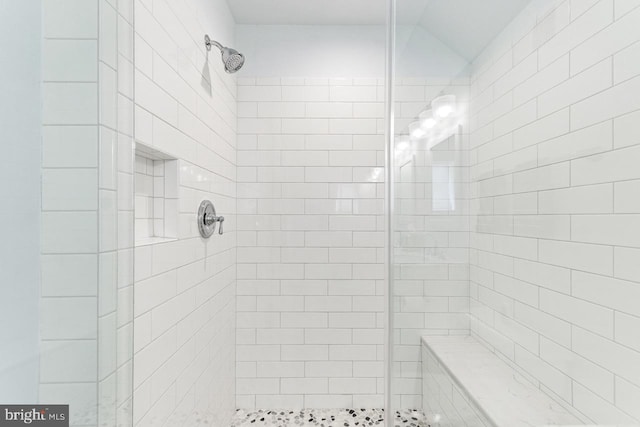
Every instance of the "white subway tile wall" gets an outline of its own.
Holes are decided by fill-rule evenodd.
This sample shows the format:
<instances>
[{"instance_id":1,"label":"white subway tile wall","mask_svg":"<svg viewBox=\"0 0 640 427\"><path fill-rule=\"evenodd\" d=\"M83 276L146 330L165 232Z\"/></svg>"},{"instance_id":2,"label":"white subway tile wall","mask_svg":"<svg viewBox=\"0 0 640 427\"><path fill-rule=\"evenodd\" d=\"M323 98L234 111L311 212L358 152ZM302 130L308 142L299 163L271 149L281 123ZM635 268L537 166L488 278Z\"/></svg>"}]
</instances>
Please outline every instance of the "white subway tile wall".
<instances>
[{"instance_id":1,"label":"white subway tile wall","mask_svg":"<svg viewBox=\"0 0 640 427\"><path fill-rule=\"evenodd\" d=\"M640 391L640 348L636 339L640 316L640 275L636 266L640 246L638 145L640 138L637 128L640 66L636 58L640 41L640 1L602 0L585 2L553 0L534 2L501 34L475 62L471 82L471 271L471 332L546 391L577 412L582 419L596 423L637 423L640 419L637 406L631 403Z\"/></svg>"},{"instance_id":2,"label":"white subway tile wall","mask_svg":"<svg viewBox=\"0 0 640 427\"><path fill-rule=\"evenodd\" d=\"M103 0L99 2L99 34L98 53L99 93L99 198L99 273L98 312L98 422L103 425L117 423L130 425L133 408L133 385L131 381L133 365L133 319L131 315L133 304L133 148L133 92L126 82L133 80L133 40L130 36L133 26L133 4L121 3L116 5Z\"/></svg>"},{"instance_id":3,"label":"white subway tile wall","mask_svg":"<svg viewBox=\"0 0 640 427\"><path fill-rule=\"evenodd\" d=\"M134 9L133 2L111 2L102 0L99 8L100 112L99 182L100 194L100 219L99 232L100 240L98 322L99 376L99 425L120 425L131 426L133 410L133 328L134 208L134 157L133 44Z\"/></svg>"},{"instance_id":4,"label":"white subway tile wall","mask_svg":"<svg viewBox=\"0 0 640 427\"><path fill-rule=\"evenodd\" d=\"M133 375L134 397L133 424L138 427L165 425L177 426L204 423L211 425L229 425L235 409L236 187L236 78L226 74L216 52L207 55L203 40L205 32L226 44L233 45L233 21L225 2L153 0L135 2L135 32L128 35L135 39L135 137L137 142L177 161L165 160L164 176L176 170L177 191L164 187L164 197L176 197L177 229L164 231L165 236L176 239L135 246L135 306L131 315L135 317L134 361L136 368ZM206 240L200 237L196 221L199 204L205 198L213 202L219 215L225 216L224 235L215 234ZM177 168L166 168L171 162L177 162Z\"/></svg>"},{"instance_id":5,"label":"white subway tile wall","mask_svg":"<svg viewBox=\"0 0 640 427\"><path fill-rule=\"evenodd\" d=\"M237 406L241 408L312 408L383 407L384 311L384 158L383 79L298 79L247 77L238 78L238 274L237 307Z\"/></svg>"}]
</instances>

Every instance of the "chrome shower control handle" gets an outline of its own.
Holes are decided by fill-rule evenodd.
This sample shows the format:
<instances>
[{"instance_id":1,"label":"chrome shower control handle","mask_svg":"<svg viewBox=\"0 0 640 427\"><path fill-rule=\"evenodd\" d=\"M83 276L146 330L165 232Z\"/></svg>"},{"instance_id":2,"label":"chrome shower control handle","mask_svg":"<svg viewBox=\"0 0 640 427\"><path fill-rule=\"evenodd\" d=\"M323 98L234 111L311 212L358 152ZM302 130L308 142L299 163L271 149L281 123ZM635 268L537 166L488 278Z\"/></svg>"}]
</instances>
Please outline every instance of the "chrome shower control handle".
<instances>
[{"instance_id":1,"label":"chrome shower control handle","mask_svg":"<svg viewBox=\"0 0 640 427\"><path fill-rule=\"evenodd\" d=\"M220 223L218 232L220 236L221 235L223 234L223 223L225 219L224 216L220 216L215 220L218 221Z\"/></svg>"},{"instance_id":2,"label":"chrome shower control handle","mask_svg":"<svg viewBox=\"0 0 640 427\"><path fill-rule=\"evenodd\" d=\"M200 234L203 238L209 238L215 231L216 223L220 223L219 234L223 234L223 226L224 216L217 216L215 208L212 202L208 200L203 200L199 207L197 221L198 227Z\"/></svg>"}]
</instances>

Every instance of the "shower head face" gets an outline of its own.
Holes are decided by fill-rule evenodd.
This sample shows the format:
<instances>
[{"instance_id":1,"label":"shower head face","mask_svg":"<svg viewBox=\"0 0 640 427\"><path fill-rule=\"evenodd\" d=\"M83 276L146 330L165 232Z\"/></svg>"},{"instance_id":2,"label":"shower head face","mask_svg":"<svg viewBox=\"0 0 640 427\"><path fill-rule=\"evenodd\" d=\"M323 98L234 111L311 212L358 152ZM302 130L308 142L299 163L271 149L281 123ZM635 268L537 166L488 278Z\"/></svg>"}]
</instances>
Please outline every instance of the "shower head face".
<instances>
[{"instance_id":1,"label":"shower head face","mask_svg":"<svg viewBox=\"0 0 640 427\"><path fill-rule=\"evenodd\" d=\"M225 47L221 49L222 55L222 59L227 73L234 73L238 71L244 64L245 60L244 56L235 50L231 48Z\"/></svg>"},{"instance_id":2,"label":"shower head face","mask_svg":"<svg viewBox=\"0 0 640 427\"><path fill-rule=\"evenodd\" d=\"M243 55L234 49L225 47L218 42L210 39L209 35L205 35L205 45L208 51L210 51L213 45L220 50L223 64L227 73L234 73L238 71L244 65L245 59L244 55Z\"/></svg>"}]
</instances>

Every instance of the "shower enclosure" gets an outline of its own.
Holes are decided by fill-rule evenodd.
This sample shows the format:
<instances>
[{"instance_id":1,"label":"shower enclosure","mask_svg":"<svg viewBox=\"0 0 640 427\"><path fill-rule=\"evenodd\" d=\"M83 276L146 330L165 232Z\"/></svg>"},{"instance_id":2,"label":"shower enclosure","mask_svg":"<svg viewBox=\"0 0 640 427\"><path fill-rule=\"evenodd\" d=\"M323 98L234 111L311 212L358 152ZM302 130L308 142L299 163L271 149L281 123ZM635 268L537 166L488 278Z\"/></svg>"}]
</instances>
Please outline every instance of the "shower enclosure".
<instances>
[{"instance_id":1,"label":"shower enclosure","mask_svg":"<svg viewBox=\"0 0 640 427\"><path fill-rule=\"evenodd\" d=\"M640 30L640 0L351 0L347 1L231 0L0 0L0 127L2 131L0 275L0 425L10 411L48 410L69 404L69 423L75 427L281 426L301 424L415 426L640 425L640 175Z\"/></svg>"}]
</instances>

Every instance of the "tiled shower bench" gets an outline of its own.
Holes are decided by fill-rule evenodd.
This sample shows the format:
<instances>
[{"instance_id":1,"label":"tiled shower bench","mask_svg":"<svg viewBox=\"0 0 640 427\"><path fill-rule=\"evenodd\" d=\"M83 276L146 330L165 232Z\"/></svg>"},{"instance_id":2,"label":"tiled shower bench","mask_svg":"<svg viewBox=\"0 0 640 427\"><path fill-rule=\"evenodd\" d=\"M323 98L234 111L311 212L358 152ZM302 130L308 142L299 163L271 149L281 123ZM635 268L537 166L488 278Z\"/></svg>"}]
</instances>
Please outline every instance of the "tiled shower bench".
<instances>
[{"instance_id":1,"label":"tiled shower bench","mask_svg":"<svg viewBox=\"0 0 640 427\"><path fill-rule=\"evenodd\" d=\"M431 427L516 427L585 425L550 397L525 379L499 358L471 336L424 336L422 340L423 382L423 409L431 421Z\"/></svg>"}]
</instances>

